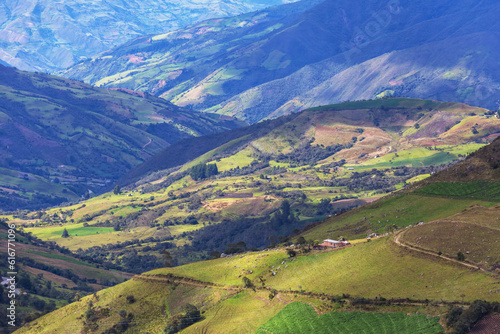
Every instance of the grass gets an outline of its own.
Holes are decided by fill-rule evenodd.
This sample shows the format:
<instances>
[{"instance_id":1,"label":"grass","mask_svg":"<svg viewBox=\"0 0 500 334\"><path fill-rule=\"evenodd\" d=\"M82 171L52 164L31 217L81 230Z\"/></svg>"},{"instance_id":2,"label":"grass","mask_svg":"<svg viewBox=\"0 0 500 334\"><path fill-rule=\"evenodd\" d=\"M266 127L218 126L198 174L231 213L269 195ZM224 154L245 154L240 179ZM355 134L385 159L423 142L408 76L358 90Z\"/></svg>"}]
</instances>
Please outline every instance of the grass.
<instances>
[{"instance_id":1,"label":"grass","mask_svg":"<svg viewBox=\"0 0 500 334\"><path fill-rule=\"evenodd\" d=\"M323 334L332 333L332 330L339 334L361 333L372 334L384 333L389 334L417 333L424 334L433 334L442 333L443 329L439 322L439 317L429 317L422 314L410 316L402 313L376 313L354 312L331 312L326 314L318 315L312 306L299 302L295 302L288 305L275 316L258 329L256 334L272 333L275 334L286 334L290 333L299 334L303 333L306 334L310 333Z\"/></svg>"},{"instance_id":2,"label":"grass","mask_svg":"<svg viewBox=\"0 0 500 334\"><path fill-rule=\"evenodd\" d=\"M235 333L255 333L256 330L284 307L284 304L276 301L272 302L267 301L268 292L258 292L256 293L245 291L216 305L210 309L204 314L205 320L201 322L189 327L182 332L185 333Z\"/></svg>"},{"instance_id":3,"label":"grass","mask_svg":"<svg viewBox=\"0 0 500 334\"><path fill-rule=\"evenodd\" d=\"M387 238L369 241L345 249L299 257L288 265L287 269L280 269L275 276L269 276L266 285L283 290L302 290L337 295L345 293L353 296L374 297L381 296L388 298L410 297L419 299L444 300L460 300L463 293L465 301L481 298L494 301L497 297L488 293L495 285L495 279L485 274L471 272L468 269L451 265L444 261L424 258L419 257L395 245Z\"/></svg>"},{"instance_id":4,"label":"grass","mask_svg":"<svg viewBox=\"0 0 500 334\"><path fill-rule=\"evenodd\" d=\"M425 167L447 163L457 159L457 156L454 155L447 152L436 152L421 148L416 148L418 149L389 154L380 158L373 159L366 162L362 165L350 165L348 166L357 169L386 168L404 166L410 165L414 167Z\"/></svg>"},{"instance_id":5,"label":"grass","mask_svg":"<svg viewBox=\"0 0 500 334\"><path fill-rule=\"evenodd\" d=\"M495 279L485 274L471 271L466 268L450 264L446 260L421 258L392 243L387 237L368 242L358 243L354 246L335 251L314 253L306 256L300 256L295 259L288 258L284 249L272 251L252 253L234 257L189 264L181 267L158 269L144 274L148 275L172 273L176 275L215 283L242 286L242 277L245 276L255 282L259 282L258 277L263 275L267 287L283 290L302 290L333 295L345 294L374 298L380 295L387 298L403 298L410 297L418 299L443 300L472 300L480 298L493 301L496 297L488 292L496 285Z\"/></svg>"},{"instance_id":6,"label":"grass","mask_svg":"<svg viewBox=\"0 0 500 334\"><path fill-rule=\"evenodd\" d=\"M265 273L269 267L276 265L281 262L286 255L280 251L271 251L267 252L255 252L227 258L193 263L179 267L171 268L165 268L157 269L144 274L149 275L172 273L179 276L194 278L199 280L229 285L242 285L242 279L240 275L244 274L251 279L257 279L258 276ZM251 270L252 274L247 273Z\"/></svg>"},{"instance_id":7,"label":"grass","mask_svg":"<svg viewBox=\"0 0 500 334\"><path fill-rule=\"evenodd\" d=\"M87 310L89 301L92 301L95 308L110 308L110 316L102 318L98 321L99 327L99 333L111 327L118 322L119 318L118 312L123 309L127 309L127 311L134 314L137 328L141 328L141 331L156 333L161 333L166 326L166 320L164 314L164 301L168 296L172 288L164 284L158 284L133 280L129 280L110 289L102 290L97 293L97 299L91 295L83 298L79 301L57 310L40 318L29 326L25 326L19 329L17 333L57 334L78 333L82 330L84 315ZM141 301L129 305L126 301L126 295L133 295L136 299Z\"/></svg>"},{"instance_id":8,"label":"grass","mask_svg":"<svg viewBox=\"0 0 500 334\"><path fill-rule=\"evenodd\" d=\"M481 199L493 201L497 201L500 200L500 182L490 182L477 181L473 182L442 182L434 183L416 191L416 193L427 195L456 198L471 199Z\"/></svg>"},{"instance_id":9,"label":"grass","mask_svg":"<svg viewBox=\"0 0 500 334\"><path fill-rule=\"evenodd\" d=\"M240 168L250 165L250 163L256 159L252 157L253 149L247 148L227 158L223 158L216 162L219 172L227 171L228 170L239 167Z\"/></svg>"},{"instance_id":10,"label":"grass","mask_svg":"<svg viewBox=\"0 0 500 334\"><path fill-rule=\"evenodd\" d=\"M448 217L457 213L473 205L479 205L487 207L492 206L492 202L468 199L458 200L447 198L422 196L411 194L407 195L397 195L379 200L341 215L332 217L328 219L320 225L302 234L307 239L318 240L322 240L326 238L337 238L341 236L352 238L355 237L364 237L373 232L384 233L386 225L395 225L398 227L405 227L412 224L414 225L421 221L427 222Z\"/></svg>"},{"instance_id":11,"label":"grass","mask_svg":"<svg viewBox=\"0 0 500 334\"><path fill-rule=\"evenodd\" d=\"M112 227L92 227L94 226L84 227L82 222L78 224L71 224L63 226L58 226L38 228L26 228L25 231L34 233L38 237L43 240L48 240L57 239L61 238L64 229L66 229L71 237L84 236L89 236L99 234L103 234L110 233L114 231Z\"/></svg>"},{"instance_id":12,"label":"grass","mask_svg":"<svg viewBox=\"0 0 500 334\"><path fill-rule=\"evenodd\" d=\"M48 258L61 260L70 263L91 267L95 267L95 265L80 261L74 258L69 257L62 255L51 253L41 251L27 250L26 252L39 255Z\"/></svg>"}]
</instances>

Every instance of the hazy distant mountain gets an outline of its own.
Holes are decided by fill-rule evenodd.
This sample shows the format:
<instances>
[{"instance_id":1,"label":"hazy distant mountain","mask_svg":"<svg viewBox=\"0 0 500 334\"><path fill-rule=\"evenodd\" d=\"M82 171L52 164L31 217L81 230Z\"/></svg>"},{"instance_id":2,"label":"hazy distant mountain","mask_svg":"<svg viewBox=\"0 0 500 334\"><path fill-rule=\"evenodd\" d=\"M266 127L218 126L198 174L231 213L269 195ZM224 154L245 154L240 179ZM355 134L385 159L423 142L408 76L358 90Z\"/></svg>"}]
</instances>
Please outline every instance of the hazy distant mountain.
<instances>
[{"instance_id":1,"label":"hazy distant mountain","mask_svg":"<svg viewBox=\"0 0 500 334\"><path fill-rule=\"evenodd\" d=\"M107 87L120 86L146 91L165 98L178 105L235 116L253 122L313 106L350 100L373 98L390 95L397 95L465 102L497 110L500 96L500 74L496 57L498 46L500 3L493 1L426 1L414 2L406 0L385 2L369 1L328 0L318 4L299 2L223 20L210 20L167 34L143 37L71 68L65 75Z\"/></svg>"},{"instance_id":2,"label":"hazy distant mountain","mask_svg":"<svg viewBox=\"0 0 500 334\"><path fill-rule=\"evenodd\" d=\"M103 51L125 42L132 38L145 34L165 32L196 22L210 18L235 15L265 8L269 6L291 2L296 0L183 0L152 0L148 1L124 0L94 1L72 0L61 2L43 0L31 1L23 0L0 2L0 59L21 69L30 70L55 70L67 67L80 59Z\"/></svg>"}]
</instances>

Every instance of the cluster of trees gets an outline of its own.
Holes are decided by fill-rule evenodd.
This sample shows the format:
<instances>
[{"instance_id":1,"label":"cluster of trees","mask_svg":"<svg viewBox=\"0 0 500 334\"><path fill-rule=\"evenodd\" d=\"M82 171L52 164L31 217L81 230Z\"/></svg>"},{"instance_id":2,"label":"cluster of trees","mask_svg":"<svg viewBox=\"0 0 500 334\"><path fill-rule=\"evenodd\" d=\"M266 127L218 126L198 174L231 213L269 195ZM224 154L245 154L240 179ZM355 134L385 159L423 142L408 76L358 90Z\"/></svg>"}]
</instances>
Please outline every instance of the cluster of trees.
<instances>
[{"instance_id":1,"label":"cluster of trees","mask_svg":"<svg viewBox=\"0 0 500 334\"><path fill-rule=\"evenodd\" d=\"M202 320L201 314L197 307L191 304L186 304L184 307L184 313L176 314L168 318L167 322L168 322L167 328L164 331L165 334L172 334L176 333L189 326L201 320Z\"/></svg>"},{"instance_id":2,"label":"cluster of trees","mask_svg":"<svg viewBox=\"0 0 500 334\"><path fill-rule=\"evenodd\" d=\"M136 273L140 273L158 268L163 267L164 263L160 255L165 250L173 248L175 245L170 242L165 242L165 240L173 240L170 235L165 237L151 237L144 239L135 239L119 243L100 246L94 246L84 250L78 249L74 255L81 259L101 265L107 269L113 269ZM157 252L158 256L150 254L140 255L136 249L130 249L129 246L139 246L144 243L151 243L156 242L155 246L145 246L139 251L146 252Z\"/></svg>"},{"instance_id":3,"label":"cluster of trees","mask_svg":"<svg viewBox=\"0 0 500 334\"><path fill-rule=\"evenodd\" d=\"M312 146L312 140L296 149L292 152L288 154L281 154L277 156L276 160L279 162L284 162L299 166L308 165L315 165L319 161L324 159L342 150L347 148L352 147L352 143L344 145L337 144L329 146L317 145Z\"/></svg>"},{"instance_id":4,"label":"cluster of trees","mask_svg":"<svg viewBox=\"0 0 500 334\"><path fill-rule=\"evenodd\" d=\"M68 201L67 198L55 195L47 195L39 193L35 193L31 196L25 196L21 194L17 193L9 193L0 191L0 206L3 211L14 211L19 209L38 210L44 208L48 206L56 206Z\"/></svg>"},{"instance_id":5,"label":"cluster of trees","mask_svg":"<svg viewBox=\"0 0 500 334\"><path fill-rule=\"evenodd\" d=\"M273 215L270 223L272 227L278 228L281 226L285 225L289 225L294 223L297 222L297 219L291 211L290 207L290 203L288 200L284 200L281 204L280 210L279 210L273 214L275 215Z\"/></svg>"},{"instance_id":6,"label":"cluster of trees","mask_svg":"<svg viewBox=\"0 0 500 334\"><path fill-rule=\"evenodd\" d=\"M203 179L211 177L209 176L217 175L218 173L218 169L216 164L209 164L201 163L191 168L189 174L193 179L197 181Z\"/></svg>"},{"instance_id":7,"label":"cluster of trees","mask_svg":"<svg viewBox=\"0 0 500 334\"><path fill-rule=\"evenodd\" d=\"M189 233L189 235L192 239L192 245L187 247L186 251L204 251L208 252L213 251L223 252L227 254L242 252L248 250L253 250L274 244L278 241L283 243L287 239L282 235L290 235L294 229L303 228L300 222L293 213L294 204L286 200L281 205L281 207L265 217L245 217L234 220L225 219L220 223L213 225L208 225L203 228Z\"/></svg>"}]
</instances>

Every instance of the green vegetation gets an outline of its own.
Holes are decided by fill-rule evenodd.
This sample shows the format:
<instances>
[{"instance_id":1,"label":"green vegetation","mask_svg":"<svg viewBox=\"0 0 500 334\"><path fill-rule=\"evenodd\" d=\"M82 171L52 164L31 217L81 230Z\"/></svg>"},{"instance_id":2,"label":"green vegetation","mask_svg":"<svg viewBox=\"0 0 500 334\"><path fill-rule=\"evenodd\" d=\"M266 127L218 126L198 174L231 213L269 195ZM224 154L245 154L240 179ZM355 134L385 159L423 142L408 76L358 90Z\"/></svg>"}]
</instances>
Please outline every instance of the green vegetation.
<instances>
[{"instance_id":1,"label":"green vegetation","mask_svg":"<svg viewBox=\"0 0 500 334\"><path fill-rule=\"evenodd\" d=\"M416 191L416 193L428 195L453 198L476 199L480 199L494 201L500 200L500 182L474 181L476 182L439 182L428 185Z\"/></svg>"},{"instance_id":2,"label":"green vegetation","mask_svg":"<svg viewBox=\"0 0 500 334\"><path fill-rule=\"evenodd\" d=\"M190 170L190 171L189 175L196 181L203 179L205 179L218 174L217 164L200 164L193 166Z\"/></svg>"},{"instance_id":3,"label":"green vegetation","mask_svg":"<svg viewBox=\"0 0 500 334\"><path fill-rule=\"evenodd\" d=\"M371 333L375 334L382 333L392 334L409 333L435 334L442 333L443 329L438 322L440 317L429 317L425 315L413 315L409 316L401 313L374 313L352 312L334 312L318 315L312 306L302 303L296 302L288 305L275 316L258 329L257 334L272 333L276 334L297 333L319 333L317 334L334 332L339 334L362 333Z\"/></svg>"},{"instance_id":4,"label":"green vegetation","mask_svg":"<svg viewBox=\"0 0 500 334\"><path fill-rule=\"evenodd\" d=\"M256 162L242 168L224 171L199 181L192 181L187 171L173 170L168 173L151 176L119 194L107 194L79 205L36 213L15 213L16 223L35 233L46 230L60 243L71 242L71 247L80 247L90 237L103 245L79 250L82 259L88 258L107 268L126 268L138 273L146 268L194 262L186 265L159 268L98 294L91 306L88 297L44 317L23 330L28 333L59 332L61 327L53 325L53 317L60 319L60 326L72 322L79 328L91 328L104 331L124 325L131 332L138 323L151 332L176 331L186 324L187 304L191 304L197 323L182 330L187 333L203 331L228 332L270 330L267 326L283 327L283 321L301 332L301 324L318 333L343 321L346 329L368 322L374 331L405 331L406 326L419 326L434 333L441 331L436 318L424 316L404 317L404 313L444 314L449 305L467 306L478 298L493 303L497 298L494 290L497 280L493 273L498 263L498 207L494 201L481 199L457 199L413 192L437 182L444 176L470 162L471 157L447 170L405 167L387 169L349 169L344 167L345 150L355 149L359 142L326 158L322 156L334 143L313 146L308 137L302 144L289 144L287 151L255 157ZM354 205L359 200L345 195L376 194L367 189L396 181L414 180L432 172L432 176L397 193L342 214L339 204ZM326 238L353 240L351 246L335 250L319 250L313 246ZM72 229L108 228L114 231L86 236L73 236ZM299 230L309 219L334 213L330 218L304 231ZM222 150L203 163L203 168L224 155L233 156L233 150ZM293 302L305 302L324 314L319 317L313 309L297 311ZM280 312L287 304L307 319L295 322L298 316ZM490 144L473 155L489 161ZM356 126L349 129L361 136L373 130ZM258 241L272 249L248 252ZM364 243L363 238L375 232L388 234ZM316 128L315 141L327 138L320 133L325 128ZM78 219L81 223L64 224L63 219ZM157 299L143 296L144 290L153 293ZM70 238L59 238L65 227ZM121 242L103 246L106 239ZM354 309L371 313L345 313ZM210 254L213 260L202 261ZM465 258L456 259L460 252ZM156 310L146 314L144 309Z\"/></svg>"},{"instance_id":5,"label":"green vegetation","mask_svg":"<svg viewBox=\"0 0 500 334\"><path fill-rule=\"evenodd\" d=\"M475 200L461 200L459 201L448 198L420 196L415 194L397 194L399 195L390 196L369 204L361 208L355 209L338 216L329 218L323 223L314 228L304 232L304 236L308 239L319 240L323 238L336 238L340 235L346 236L350 238L356 238L363 237L374 232L381 234L390 231L387 229L394 225L399 228L417 224L422 221L426 222L447 217L457 213L473 205L491 206L495 204L487 201Z\"/></svg>"}]
</instances>

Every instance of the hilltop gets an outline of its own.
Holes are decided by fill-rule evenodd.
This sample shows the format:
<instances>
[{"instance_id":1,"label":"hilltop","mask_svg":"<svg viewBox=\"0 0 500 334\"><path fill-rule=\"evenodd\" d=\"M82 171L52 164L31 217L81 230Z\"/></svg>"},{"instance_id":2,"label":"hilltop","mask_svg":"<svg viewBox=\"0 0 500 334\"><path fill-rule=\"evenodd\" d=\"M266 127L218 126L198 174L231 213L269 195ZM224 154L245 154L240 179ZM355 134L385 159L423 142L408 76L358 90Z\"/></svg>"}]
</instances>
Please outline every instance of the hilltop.
<instances>
[{"instance_id":1,"label":"hilltop","mask_svg":"<svg viewBox=\"0 0 500 334\"><path fill-rule=\"evenodd\" d=\"M233 17L205 21L167 33L144 36L79 63L63 72L64 76L75 78L104 87L125 87L150 93L164 98L178 105L237 117L252 123L312 107L352 100L370 99L388 96L401 96L463 102L495 110L499 108L497 87L500 79L495 55L499 45L500 27L496 18L500 10L500 5L493 1L476 2L468 0L439 2L425 1L376 2L337 0L320 1L304 1Z\"/></svg>"},{"instance_id":2,"label":"hilltop","mask_svg":"<svg viewBox=\"0 0 500 334\"><path fill-rule=\"evenodd\" d=\"M144 3L129 0L121 1L93 1L71 0L60 3L44 0L33 1L20 1L0 3L0 38L2 45L0 60L23 70L54 71L63 69L81 60L127 42L142 35L164 33L205 19L236 15L261 9L271 6L294 1L284 0L243 0L203 1L155 0Z\"/></svg>"},{"instance_id":3,"label":"hilltop","mask_svg":"<svg viewBox=\"0 0 500 334\"><path fill-rule=\"evenodd\" d=\"M471 327L485 314L500 311L498 303L500 220L498 202L486 198L468 201L413 193L405 190L396 195L390 195L374 203L326 220L314 228L292 238L286 245L255 252L249 252L172 268L162 268L139 275L124 283L104 290L55 311L20 329L15 333L63 333L70 326L75 331L91 332L100 331L132 333L138 329L152 333L175 332L183 328L183 333L284 332L305 333L313 328L317 333L328 333L333 325L349 334L362 328L369 333L398 333L409 329L431 334ZM312 250L310 238L331 237L334 226L342 226L344 232L361 226L351 220L356 214L372 220L382 210L396 231L375 239L351 240L352 246L336 250ZM498 144L497 140L474 155L489 159ZM408 204L414 208L425 207L424 218L415 210L407 209ZM458 168L470 164L472 157L457 164ZM479 218L477 213L487 211L492 214ZM415 227L406 222L424 220ZM450 168L436 174L446 175ZM392 215L395 208L398 216Z\"/></svg>"},{"instance_id":4,"label":"hilltop","mask_svg":"<svg viewBox=\"0 0 500 334\"><path fill-rule=\"evenodd\" d=\"M238 127L243 123L228 119L224 121L217 116L203 114L180 108L162 99L129 90L96 88L80 82L38 73L25 72L0 65L0 167L2 174L0 181L0 210L34 209L76 200L90 191L98 193L109 187L120 177L131 169L175 142L183 138L208 134Z\"/></svg>"}]
</instances>

